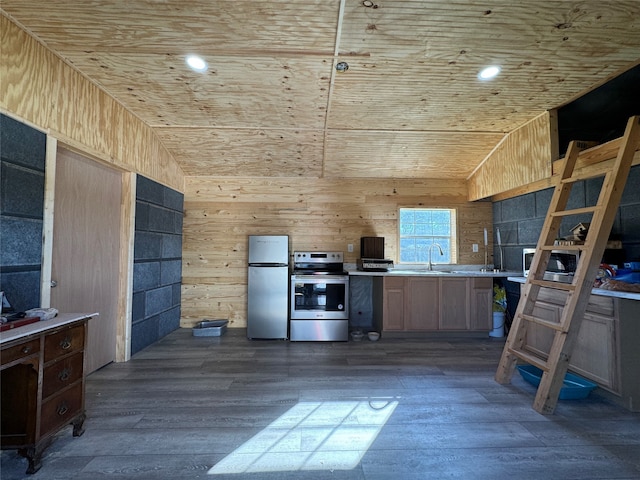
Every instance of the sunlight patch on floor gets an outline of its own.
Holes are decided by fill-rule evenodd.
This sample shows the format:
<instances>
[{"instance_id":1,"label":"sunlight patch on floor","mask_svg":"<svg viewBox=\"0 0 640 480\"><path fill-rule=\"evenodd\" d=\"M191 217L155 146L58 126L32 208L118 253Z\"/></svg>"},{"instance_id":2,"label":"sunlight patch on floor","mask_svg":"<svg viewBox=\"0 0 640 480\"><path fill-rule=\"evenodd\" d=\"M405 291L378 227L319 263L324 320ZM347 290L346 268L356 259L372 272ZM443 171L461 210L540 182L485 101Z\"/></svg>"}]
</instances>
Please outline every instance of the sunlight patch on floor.
<instances>
[{"instance_id":1,"label":"sunlight patch on floor","mask_svg":"<svg viewBox=\"0 0 640 480\"><path fill-rule=\"evenodd\" d=\"M368 398L346 401L300 402L209 470L208 474L223 474L307 470L347 470L355 468L399 403L396 398Z\"/></svg>"}]
</instances>

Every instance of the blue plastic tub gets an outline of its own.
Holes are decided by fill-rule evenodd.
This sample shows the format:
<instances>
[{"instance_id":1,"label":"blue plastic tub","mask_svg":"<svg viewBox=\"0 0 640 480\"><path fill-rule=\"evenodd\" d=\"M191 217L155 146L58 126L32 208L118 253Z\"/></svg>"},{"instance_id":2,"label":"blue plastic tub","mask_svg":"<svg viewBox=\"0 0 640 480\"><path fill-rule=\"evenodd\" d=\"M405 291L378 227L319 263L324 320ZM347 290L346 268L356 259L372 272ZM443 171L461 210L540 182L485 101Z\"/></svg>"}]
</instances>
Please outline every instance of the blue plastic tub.
<instances>
[{"instance_id":1,"label":"blue plastic tub","mask_svg":"<svg viewBox=\"0 0 640 480\"><path fill-rule=\"evenodd\" d=\"M577 375L567 372L558 398L562 400L585 399L591 391L597 387L596 384ZM518 365L518 369L523 379L529 383L537 387L540 383L542 376L542 370L532 365Z\"/></svg>"}]
</instances>

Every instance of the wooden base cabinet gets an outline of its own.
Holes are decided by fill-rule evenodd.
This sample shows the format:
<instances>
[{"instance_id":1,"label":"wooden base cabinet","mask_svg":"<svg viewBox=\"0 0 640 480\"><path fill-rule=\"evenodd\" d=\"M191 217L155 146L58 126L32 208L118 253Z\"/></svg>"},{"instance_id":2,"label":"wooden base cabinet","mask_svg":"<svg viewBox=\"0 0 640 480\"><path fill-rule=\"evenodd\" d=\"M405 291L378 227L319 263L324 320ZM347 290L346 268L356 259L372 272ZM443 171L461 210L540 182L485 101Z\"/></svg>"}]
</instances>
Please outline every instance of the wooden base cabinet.
<instances>
[{"instance_id":1,"label":"wooden base cabinet","mask_svg":"<svg viewBox=\"0 0 640 480\"><path fill-rule=\"evenodd\" d=\"M576 345L572 353L569 370L591 380L610 393L609 398L632 411L640 411L640 349L640 301L597 295L591 295L586 311L581 324ZM554 322L559 322L566 292L542 288L533 315ZM524 347L545 359L550 349L554 334L550 329L534 324L529 324Z\"/></svg>"},{"instance_id":2,"label":"wooden base cabinet","mask_svg":"<svg viewBox=\"0 0 640 480\"><path fill-rule=\"evenodd\" d=\"M17 449L28 461L27 473L34 473L40 469L42 454L57 432L67 425L73 424L73 436L80 436L84 432L83 425L86 417L84 407L84 350L86 342L86 318L1 343L1 384L0 389L1 427L1 449Z\"/></svg>"},{"instance_id":3,"label":"wooden base cabinet","mask_svg":"<svg viewBox=\"0 0 640 480\"><path fill-rule=\"evenodd\" d=\"M417 276L383 276L374 280L374 290L377 282L383 285L376 290L382 291L382 331L393 332L476 331L488 331L492 329L492 294L493 278L467 277Z\"/></svg>"}]
</instances>

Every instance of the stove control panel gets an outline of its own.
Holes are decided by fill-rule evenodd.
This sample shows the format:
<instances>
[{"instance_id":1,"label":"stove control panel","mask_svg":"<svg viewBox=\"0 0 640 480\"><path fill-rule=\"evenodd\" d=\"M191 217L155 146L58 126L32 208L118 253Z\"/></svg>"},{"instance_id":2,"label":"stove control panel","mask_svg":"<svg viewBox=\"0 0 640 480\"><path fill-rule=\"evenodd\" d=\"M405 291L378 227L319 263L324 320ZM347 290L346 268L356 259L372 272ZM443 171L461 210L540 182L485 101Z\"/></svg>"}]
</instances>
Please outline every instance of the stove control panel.
<instances>
[{"instance_id":1,"label":"stove control panel","mask_svg":"<svg viewBox=\"0 0 640 480\"><path fill-rule=\"evenodd\" d=\"M317 252L299 251L295 251L293 257L294 255L294 262L297 263L343 263L343 252Z\"/></svg>"}]
</instances>

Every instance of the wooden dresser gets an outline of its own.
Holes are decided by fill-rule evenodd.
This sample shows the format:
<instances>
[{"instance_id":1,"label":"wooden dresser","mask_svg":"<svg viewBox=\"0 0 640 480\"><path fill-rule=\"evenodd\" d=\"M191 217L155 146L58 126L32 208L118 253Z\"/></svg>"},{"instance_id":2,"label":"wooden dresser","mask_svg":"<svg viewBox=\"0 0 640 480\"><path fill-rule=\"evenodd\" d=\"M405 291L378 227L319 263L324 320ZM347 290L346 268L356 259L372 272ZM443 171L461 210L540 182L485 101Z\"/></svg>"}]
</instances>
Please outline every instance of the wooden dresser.
<instances>
[{"instance_id":1,"label":"wooden dresser","mask_svg":"<svg viewBox=\"0 0 640 480\"><path fill-rule=\"evenodd\" d=\"M35 323L3 332L0 336L1 412L1 449L18 449L19 453L28 459L27 473L34 473L39 470L43 451L52 441L56 433L69 424L73 424L73 436L80 436L84 432L83 424L86 417L84 406L84 361L88 319L97 314L62 314L51 320Z\"/></svg>"}]
</instances>

